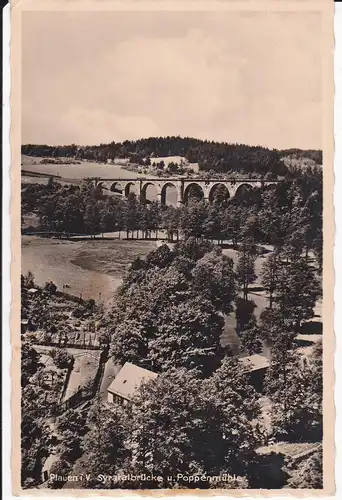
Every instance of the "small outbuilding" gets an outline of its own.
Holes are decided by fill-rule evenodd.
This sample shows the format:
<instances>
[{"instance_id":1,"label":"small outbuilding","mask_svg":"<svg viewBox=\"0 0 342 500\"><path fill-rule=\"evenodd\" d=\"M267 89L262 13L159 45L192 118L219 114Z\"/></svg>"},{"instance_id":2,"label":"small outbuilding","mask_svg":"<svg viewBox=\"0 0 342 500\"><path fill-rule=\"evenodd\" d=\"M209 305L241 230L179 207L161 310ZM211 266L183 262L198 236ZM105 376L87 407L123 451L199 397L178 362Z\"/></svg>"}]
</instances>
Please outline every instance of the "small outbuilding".
<instances>
[{"instance_id":1,"label":"small outbuilding","mask_svg":"<svg viewBox=\"0 0 342 500\"><path fill-rule=\"evenodd\" d=\"M128 362L126 362L113 381L107 390L107 399L108 403L115 403L124 404L128 401L130 401L135 393L144 382L157 378L158 374Z\"/></svg>"},{"instance_id":2,"label":"small outbuilding","mask_svg":"<svg viewBox=\"0 0 342 500\"><path fill-rule=\"evenodd\" d=\"M48 481L50 476L50 470L52 466L57 460L58 458L56 454L50 454L45 461L44 466L43 464L41 475L41 479L42 483L44 483Z\"/></svg>"},{"instance_id":3,"label":"small outbuilding","mask_svg":"<svg viewBox=\"0 0 342 500\"><path fill-rule=\"evenodd\" d=\"M29 320L27 319L21 319L21 333L22 335L25 334L28 329Z\"/></svg>"},{"instance_id":4,"label":"small outbuilding","mask_svg":"<svg viewBox=\"0 0 342 500\"><path fill-rule=\"evenodd\" d=\"M246 357L239 358L243 365L245 365L245 373L248 373L250 382L258 392L262 392L264 379L266 372L269 366L269 362L268 358L262 355L258 354L254 354Z\"/></svg>"}]
</instances>

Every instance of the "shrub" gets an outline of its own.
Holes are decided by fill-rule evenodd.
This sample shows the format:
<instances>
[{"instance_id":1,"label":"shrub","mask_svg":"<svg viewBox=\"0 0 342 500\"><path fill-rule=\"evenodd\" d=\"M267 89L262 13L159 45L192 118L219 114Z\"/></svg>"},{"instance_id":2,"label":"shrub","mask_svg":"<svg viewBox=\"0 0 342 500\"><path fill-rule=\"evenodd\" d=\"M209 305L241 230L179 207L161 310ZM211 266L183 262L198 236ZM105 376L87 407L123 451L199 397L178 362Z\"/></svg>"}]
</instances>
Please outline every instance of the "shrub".
<instances>
[{"instance_id":1,"label":"shrub","mask_svg":"<svg viewBox=\"0 0 342 500\"><path fill-rule=\"evenodd\" d=\"M44 291L48 292L50 295L54 295L55 294L57 290L57 286L51 281L50 282L46 282L44 287Z\"/></svg>"},{"instance_id":2,"label":"shrub","mask_svg":"<svg viewBox=\"0 0 342 500\"><path fill-rule=\"evenodd\" d=\"M53 359L55 364L57 368L67 368L69 365L73 360L74 359L72 355L68 354L67 350L65 349L59 349L55 348L50 351L50 354Z\"/></svg>"},{"instance_id":3,"label":"shrub","mask_svg":"<svg viewBox=\"0 0 342 500\"><path fill-rule=\"evenodd\" d=\"M43 344L50 343L52 339L51 334L47 332L42 332L39 336L39 343Z\"/></svg>"},{"instance_id":4,"label":"shrub","mask_svg":"<svg viewBox=\"0 0 342 500\"><path fill-rule=\"evenodd\" d=\"M85 306L87 310L93 310L95 306L95 302L94 299L91 299L86 302Z\"/></svg>"},{"instance_id":5,"label":"shrub","mask_svg":"<svg viewBox=\"0 0 342 500\"><path fill-rule=\"evenodd\" d=\"M76 318L82 318L83 314L84 316L85 310L83 307L78 307L72 312L72 316Z\"/></svg>"},{"instance_id":6,"label":"shrub","mask_svg":"<svg viewBox=\"0 0 342 500\"><path fill-rule=\"evenodd\" d=\"M59 459L51 466L50 473L50 474L54 474L57 476L67 476L71 471L72 467L71 465L67 460L63 459ZM53 482L49 482L50 489L51 488L55 489L57 488L61 488L61 485L65 483L67 481L62 481L54 480Z\"/></svg>"}]
</instances>

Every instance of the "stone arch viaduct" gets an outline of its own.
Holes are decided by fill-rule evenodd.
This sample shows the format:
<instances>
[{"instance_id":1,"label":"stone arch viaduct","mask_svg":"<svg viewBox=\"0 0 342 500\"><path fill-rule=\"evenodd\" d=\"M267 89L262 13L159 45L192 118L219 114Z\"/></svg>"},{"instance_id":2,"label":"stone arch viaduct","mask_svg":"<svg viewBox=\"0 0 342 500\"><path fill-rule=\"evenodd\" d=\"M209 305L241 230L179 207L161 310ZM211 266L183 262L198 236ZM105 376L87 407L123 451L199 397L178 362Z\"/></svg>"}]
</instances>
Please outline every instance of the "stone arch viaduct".
<instances>
[{"instance_id":1,"label":"stone arch viaduct","mask_svg":"<svg viewBox=\"0 0 342 500\"><path fill-rule=\"evenodd\" d=\"M113 179L91 178L92 186L104 188L116 193L120 193L127 198L134 185L135 192L142 202L146 201L146 191L149 186L154 186L157 193L157 200L162 204L166 205L166 195L167 189L171 187L177 190L177 205L187 204L189 192L193 186L198 190L202 190L203 200L211 202L216 189L220 186L224 186L230 198L234 197L242 188L266 187L270 185L277 184L277 181L266 181L258 179L232 179L228 180L210 179L186 178L144 178L143 177L126 179L122 178Z\"/></svg>"}]
</instances>

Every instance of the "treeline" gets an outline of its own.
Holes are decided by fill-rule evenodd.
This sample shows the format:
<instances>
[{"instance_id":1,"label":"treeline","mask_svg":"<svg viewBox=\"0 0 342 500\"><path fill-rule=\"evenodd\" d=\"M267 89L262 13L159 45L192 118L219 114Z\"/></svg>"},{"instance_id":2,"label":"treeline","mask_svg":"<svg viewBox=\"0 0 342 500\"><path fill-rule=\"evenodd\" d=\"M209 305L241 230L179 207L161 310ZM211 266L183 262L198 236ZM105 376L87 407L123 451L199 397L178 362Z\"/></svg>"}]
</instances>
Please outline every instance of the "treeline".
<instances>
[{"instance_id":1,"label":"treeline","mask_svg":"<svg viewBox=\"0 0 342 500\"><path fill-rule=\"evenodd\" d=\"M32 156L43 157L51 157L55 158L62 157L77 157L78 147L74 144L70 145L58 146L40 145L28 144L26 145L22 145L21 152L26 155Z\"/></svg>"},{"instance_id":2,"label":"treeline","mask_svg":"<svg viewBox=\"0 0 342 500\"><path fill-rule=\"evenodd\" d=\"M257 243L266 243L281 247L294 244L308 252L314 251L321 265L322 259L322 187L320 177L309 176L295 181L284 181L265 189L256 188L244 191L232 199L227 199L225 190L216 189L213 204L206 204L192 197L188 206L177 207L160 205L156 202L142 204L133 193L126 199L116 196L109 196L90 185L78 186L63 186L50 179L48 185L29 184L22 191L22 214L36 212L39 217L39 231L74 233L94 235L106 232L125 232L127 237L158 237L158 231L165 230L169 240L179 239L179 236L212 239L220 242L231 240L235 246L248 235Z\"/></svg>"},{"instance_id":3,"label":"treeline","mask_svg":"<svg viewBox=\"0 0 342 500\"><path fill-rule=\"evenodd\" d=\"M318 151L311 151L294 150L280 151L259 146L250 146L242 144L235 144L197 139L188 137L171 137L152 137L135 141L125 141L121 143L112 142L108 144L85 146L68 145L56 146L27 144L22 146L22 153L30 156L69 157L93 161L104 162L118 158L129 158L132 162L142 164L146 158L155 157L180 156L184 157L191 163L198 163L201 171L210 171L228 174L232 172L243 173L251 173L264 176L268 173L281 176L286 175L287 169L282 160L284 154L297 154L308 155L320 165L322 153Z\"/></svg>"}]
</instances>

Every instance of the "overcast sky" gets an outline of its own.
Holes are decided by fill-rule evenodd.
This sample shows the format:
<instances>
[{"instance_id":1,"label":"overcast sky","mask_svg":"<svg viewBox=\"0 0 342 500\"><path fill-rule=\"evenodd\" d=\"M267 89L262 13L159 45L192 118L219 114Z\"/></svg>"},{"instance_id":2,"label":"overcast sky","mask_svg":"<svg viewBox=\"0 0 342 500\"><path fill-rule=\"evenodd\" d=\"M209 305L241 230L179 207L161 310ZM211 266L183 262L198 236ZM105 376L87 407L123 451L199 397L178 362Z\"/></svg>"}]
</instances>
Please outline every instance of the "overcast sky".
<instances>
[{"instance_id":1,"label":"overcast sky","mask_svg":"<svg viewBox=\"0 0 342 500\"><path fill-rule=\"evenodd\" d=\"M22 84L23 94L23 143L75 144L94 144L153 136L177 135L279 148L322 148L321 83L321 19L319 13L255 13L221 12L217 13L155 12L25 12L23 16L23 49Z\"/></svg>"}]
</instances>

